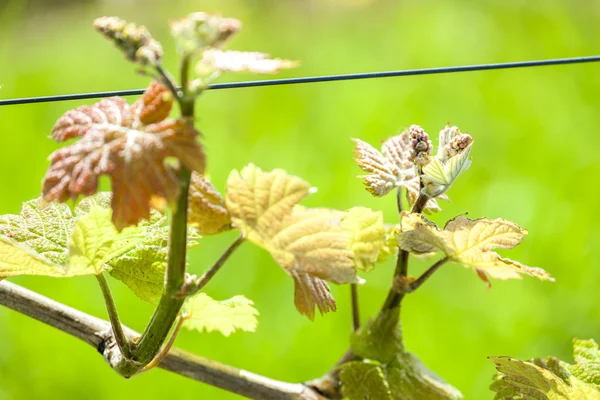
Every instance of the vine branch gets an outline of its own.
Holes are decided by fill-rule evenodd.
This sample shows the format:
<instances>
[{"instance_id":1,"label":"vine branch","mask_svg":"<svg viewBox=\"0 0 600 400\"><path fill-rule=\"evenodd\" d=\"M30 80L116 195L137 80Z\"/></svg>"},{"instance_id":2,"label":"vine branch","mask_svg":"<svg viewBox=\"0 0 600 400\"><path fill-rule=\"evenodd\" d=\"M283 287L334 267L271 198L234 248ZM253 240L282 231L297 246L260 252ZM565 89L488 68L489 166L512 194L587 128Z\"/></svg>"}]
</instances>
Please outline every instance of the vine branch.
<instances>
[{"instance_id":1,"label":"vine branch","mask_svg":"<svg viewBox=\"0 0 600 400\"><path fill-rule=\"evenodd\" d=\"M444 264L450 260L446 257L441 259L435 263L430 267L418 278L406 286L403 291L406 293L411 293L418 289L424 282L428 279Z\"/></svg>"},{"instance_id":2,"label":"vine branch","mask_svg":"<svg viewBox=\"0 0 600 400\"><path fill-rule=\"evenodd\" d=\"M236 238L236 239L225 251L215 263L199 278L191 282L189 286L184 288L183 295L188 296L193 295L202 289L214 276L227 261L229 258L235 251L245 240L245 236L242 234Z\"/></svg>"},{"instance_id":3,"label":"vine branch","mask_svg":"<svg viewBox=\"0 0 600 400\"><path fill-rule=\"evenodd\" d=\"M197 356L179 349L172 349L159 364L158 367L195 380L250 398L262 400L322 400L326 399L304 384L284 382L272 379ZM92 316L7 281L1 281L0 286L0 304L20 313L26 315L78 338L97 349L108 359L106 352L109 352L114 341L110 322ZM125 327L126 336L132 339L140 335Z\"/></svg>"},{"instance_id":4,"label":"vine branch","mask_svg":"<svg viewBox=\"0 0 600 400\"><path fill-rule=\"evenodd\" d=\"M179 195L175 204L171 204L172 216L170 221L167 265L165 273L165 287L159 303L149 323L140 338L138 344L134 350L133 357L142 367L151 362L159 353L183 305L185 298L177 297L177 293L181 290L185 283L187 240L188 194L192 171L181 163L178 174L179 186ZM169 87L178 101L182 117L186 120L188 124L193 124L194 114L194 98L187 97L187 82L189 70L189 56L183 58L181 68L182 93L178 92L172 83L172 79L160 66L156 67L158 72L163 76L166 81L171 82Z\"/></svg>"}]
</instances>

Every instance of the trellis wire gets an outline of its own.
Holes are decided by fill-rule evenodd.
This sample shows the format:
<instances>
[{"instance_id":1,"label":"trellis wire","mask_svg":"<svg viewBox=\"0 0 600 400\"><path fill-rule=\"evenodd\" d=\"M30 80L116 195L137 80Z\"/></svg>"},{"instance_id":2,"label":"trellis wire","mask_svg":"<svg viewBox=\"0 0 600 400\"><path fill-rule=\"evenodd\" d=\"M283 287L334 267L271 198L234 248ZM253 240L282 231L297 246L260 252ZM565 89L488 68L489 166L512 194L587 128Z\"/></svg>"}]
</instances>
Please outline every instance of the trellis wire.
<instances>
[{"instance_id":1,"label":"trellis wire","mask_svg":"<svg viewBox=\"0 0 600 400\"><path fill-rule=\"evenodd\" d=\"M338 81L419 75L425 75L460 72L481 71L529 67L559 65L595 62L600 61L600 56L580 57L540 60L501 63L446 67L361 73L278 79L224 83L210 85L208 89L212 90L295 84ZM93 92L74 94L21 98L0 100L0 106L61 101L90 99L117 96L129 96L142 94L145 89Z\"/></svg>"}]
</instances>

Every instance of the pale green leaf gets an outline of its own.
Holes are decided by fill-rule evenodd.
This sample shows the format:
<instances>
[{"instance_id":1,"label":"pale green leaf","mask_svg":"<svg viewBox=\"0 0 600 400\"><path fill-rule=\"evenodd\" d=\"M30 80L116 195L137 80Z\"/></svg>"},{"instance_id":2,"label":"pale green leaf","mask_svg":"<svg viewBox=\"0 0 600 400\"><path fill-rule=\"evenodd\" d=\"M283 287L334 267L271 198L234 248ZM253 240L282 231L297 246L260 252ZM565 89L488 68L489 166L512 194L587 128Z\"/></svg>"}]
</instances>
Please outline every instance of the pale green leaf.
<instances>
[{"instance_id":1,"label":"pale green leaf","mask_svg":"<svg viewBox=\"0 0 600 400\"><path fill-rule=\"evenodd\" d=\"M20 215L0 215L0 236L21 244L31 251L36 253L54 263L60 265L66 265L66 251L69 237L75 223L75 219L68 206L64 204L50 203L39 198L23 203Z\"/></svg>"},{"instance_id":2,"label":"pale green leaf","mask_svg":"<svg viewBox=\"0 0 600 400\"><path fill-rule=\"evenodd\" d=\"M106 191L83 199L75 206L74 215L67 205L47 202L40 199L35 199L24 203L21 215L0 215L0 238L5 238L11 243L19 243L25 250L58 266L58 270L52 269L43 273L44 275L61 276L71 276L75 274L97 273L95 267L70 269L67 273L67 256L69 243L75 223L89 213L93 207L110 210L111 194ZM137 240L135 246L130 242L113 254L107 254L103 269L125 284L140 298L151 303L156 303L162 294L164 283L164 273L167 257L166 253L168 234L167 217L156 210L151 210L149 219L140 221L137 228L144 232L141 241ZM191 228L188 231L188 247L196 246L200 237L195 229ZM35 274L34 270L27 270L14 267L10 275ZM89 264L89 259L83 264Z\"/></svg>"},{"instance_id":3,"label":"pale green leaf","mask_svg":"<svg viewBox=\"0 0 600 400\"><path fill-rule=\"evenodd\" d=\"M381 211L375 212L368 208L364 207L355 207L346 212L341 221L341 226L351 233L351 242L350 247L355 256L353 256L356 267L364 271L368 271L372 269L380 257L382 250L386 244L386 229L383 222L383 215Z\"/></svg>"},{"instance_id":4,"label":"pale green leaf","mask_svg":"<svg viewBox=\"0 0 600 400\"><path fill-rule=\"evenodd\" d=\"M125 254L136 247L143 239L145 235L145 229L138 227L128 227L119 232L111 221L113 211L93 205L89 212L78 219L73 230L69 243L68 270L71 273L87 271L94 274L98 274L102 272L107 263Z\"/></svg>"},{"instance_id":5,"label":"pale green leaf","mask_svg":"<svg viewBox=\"0 0 600 400\"><path fill-rule=\"evenodd\" d=\"M443 230L439 228L420 214L402 212L401 231L397 234L398 245L403 249L414 253L426 255L441 251L451 261L473 268L487 279L488 275L497 279L521 278L520 274L526 274L544 280L554 280L547 272L539 268L529 267L512 260L502 257L491 249L511 249L518 245L527 233L516 224L506 220L500 219L491 220L484 218L472 220L461 215L447 222Z\"/></svg>"},{"instance_id":6,"label":"pale green leaf","mask_svg":"<svg viewBox=\"0 0 600 400\"><path fill-rule=\"evenodd\" d=\"M491 389L496 391L496 400L515 399L569 400L600 400L600 392L593 386L584 382L573 375L565 381L553 373L548 369L540 367L530 362L525 362L508 357L489 357L495 364L497 369L502 375L492 384Z\"/></svg>"},{"instance_id":7,"label":"pale green leaf","mask_svg":"<svg viewBox=\"0 0 600 400\"><path fill-rule=\"evenodd\" d=\"M384 263L389 257L397 252L398 246L396 236L400 229L398 225L385 225L385 236L384 243L380 250L378 258L376 262L377 264Z\"/></svg>"},{"instance_id":8,"label":"pale green leaf","mask_svg":"<svg viewBox=\"0 0 600 400\"><path fill-rule=\"evenodd\" d=\"M344 364L340 375L340 379L344 396L349 400L392 400L392 395L383 368L378 363L366 360L367 361L355 361Z\"/></svg>"},{"instance_id":9,"label":"pale green leaf","mask_svg":"<svg viewBox=\"0 0 600 400\"><path fill-rule=\"evenodd\" d=\"M208 332L217 331L227 336L237 330L253 332L256 330L258 312L253 306L253 302L243 296L235 296L229 300L219 301L213 299L204 293L200 293L187 300L184 306L184 318L183 327L190 329L195 329L201 332L206 331Z\"/></svg>"},{"instance_id":10,"label":"pale green leaf","mask_svg":"<svg viewBox=\"0 0 600 400\"><path fill-rule=\"evenodd\" d=\"M56 277L61 277L66 276L67 272L65 268L54 263L17 242L0 236L0 278L21 275L42 275Z\"/></svg>"},{"instance_id":11,"label":"pale green leaf","mask_svg":"<svg viewBox=\"0 0 600 400\"><path fill-rule=\"evenodd\" d=\"M128 252L108 262L110 275L122 282L126 285L141 299L152 304L157 304L163 292L164 286L165 272L167 261L167 247L150 246L147 242L143 241Z\"/></svg>"},{"instance_id":12,"label":"pale green leaf","mask_svg":"<svg viewBox=\"0 0 600 400\"><path fill-rule=\"evenodd\" d=\"M436 197L442 194L449 189L452 184L464 171L470 167L471 163L469 159L472 143L469 146L455 156L448 159L441 159L437 157L433 157L427 165L423 169L423 173L422 180L424 184L424 192L431 197Z\"/></svg>"}]
</instances>

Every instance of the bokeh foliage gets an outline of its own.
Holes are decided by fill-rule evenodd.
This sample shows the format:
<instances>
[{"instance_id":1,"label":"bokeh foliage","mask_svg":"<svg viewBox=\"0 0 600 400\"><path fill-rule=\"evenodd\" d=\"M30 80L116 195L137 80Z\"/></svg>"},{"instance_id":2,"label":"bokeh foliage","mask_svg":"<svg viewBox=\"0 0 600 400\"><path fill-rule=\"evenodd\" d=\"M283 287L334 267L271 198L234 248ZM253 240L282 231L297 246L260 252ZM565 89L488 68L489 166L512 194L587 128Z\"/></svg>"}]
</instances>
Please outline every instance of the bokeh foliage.
<instances>
[{"instance_id":1,"label":"bokeh foliage","mask_svg":"<svg viewBox=\"0 0 600 400\"><path fill-rule=\"evenodd\" d=\"M470 270L448 264L402 306L406 347L469 398L492 398L488 388L494 369L487 355L509 355L522 360L547 353L568 360L572 336L600 338L600 309L596 298L600 277L600 216L598 178L600 64L580 65L206 92L198 105L198 123L205 136L209 174L220 190L230 170L253 162L267 170L280 167L320 188L304 204L342 209L363 205L383 210L389 223L396 219L393 199L374 199L354 176L360 172L352 160L353 136L374 143L415 122L434 136L448 121L475 136L472 166L448 193L454 201L433 219L439 223L467 210L470 217L507 218L528 229L531 234L509 256L547 270L558 280L555 284L533 280L495 282L489 291ZM302 62L302 66L281 76L293 76L413 68L598 54L600 47L600 4L584 0L511 1L241 0L116 1L54 2L12 0L0 2L0 98L144 87L149 79L134 74L132 67L90 27L94 17L115 14L146 25L166 47L166 64L174 69L175 56L165 21L198 10L218 11L245 21L244 34L235 39L235 48L263 50ZM347 287L332 287L341 311L310 322L292 309L292 283L265 251L245 244L207 289L209 295L221 299L244 293L261 313L257 332L231 335L182 333L176 345L201 355L284 380L301 381L324 373L346 349L351 328ZM74 338L0 307L0 399L91 398L104 399L165 397L231 399L239 397L159 370L125 381L108 368L96 353ZM92 101L0 107L0 213L19 213L21 202L38 196L49 153L59 146L46 138L57 118L68 109ZM92 276L69 280L23 277L13 281L94 315L105 316L101 295ZM364 316L375 313L386 295L393 269L392 260L371 274L360 294ZM139 331L146 323L153 308L136 299L124 285L112 280L123 321ZM210 265L235 237L233 232L207 238L190 253L191 271L198 273ZM426 268L425 262L410 265L414 275Z\"/></svg>"}]
</instances>

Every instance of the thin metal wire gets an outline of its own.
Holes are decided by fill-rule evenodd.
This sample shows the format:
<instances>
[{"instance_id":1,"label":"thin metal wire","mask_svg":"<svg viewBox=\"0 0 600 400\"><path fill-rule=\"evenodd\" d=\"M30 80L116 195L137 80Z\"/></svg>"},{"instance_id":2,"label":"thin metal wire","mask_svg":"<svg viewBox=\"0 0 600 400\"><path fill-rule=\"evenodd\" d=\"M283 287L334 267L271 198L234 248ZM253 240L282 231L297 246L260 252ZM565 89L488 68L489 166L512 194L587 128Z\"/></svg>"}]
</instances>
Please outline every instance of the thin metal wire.
<instances>
[{"instance_id":1,"label":"thin metal wire","mask_svg":"<svg viewBox=\"0 0 600 400\"><path fill-rule=\"evenodd\" d=\"M530 67L586 63L600 61L600 56L588 56L586 57L579 57L515 62L446 67L419 69L376 72L305 77L224 83L211 85L208 89L212 90L283 85L366 79L448 73L493 70ZM129 96L142 94L145 89L95 92L48 96L0 100L0 106L35 103L89 99L116 96Z\"/></svg>"}]
</instances>

